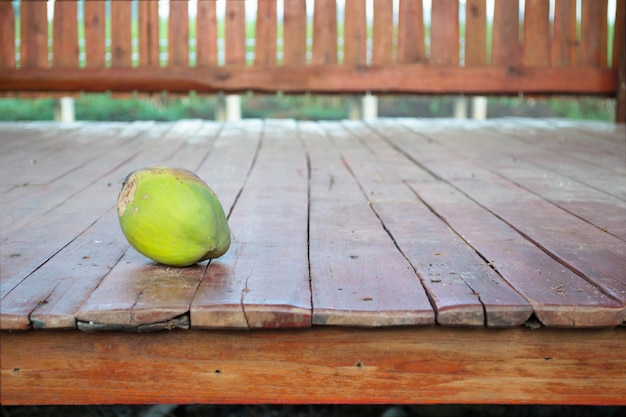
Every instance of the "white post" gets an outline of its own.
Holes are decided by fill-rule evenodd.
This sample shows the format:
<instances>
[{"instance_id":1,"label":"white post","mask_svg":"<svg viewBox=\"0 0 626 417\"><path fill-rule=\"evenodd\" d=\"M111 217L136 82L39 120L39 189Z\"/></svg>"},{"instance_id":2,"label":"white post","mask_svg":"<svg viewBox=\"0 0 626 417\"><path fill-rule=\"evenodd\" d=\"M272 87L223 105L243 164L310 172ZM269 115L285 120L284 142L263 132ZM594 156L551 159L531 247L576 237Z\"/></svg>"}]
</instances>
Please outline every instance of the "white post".
<instances>
[{"instance_id":1,"label":"white post","mask_svg":"<svg viewBox=\"0 0 626 417\"><path fill-rule=\"evenodd\" d=\"M70 97L62 97L55 102L55 120L64 123L70 123L75 121L75 113L74 98Z\"/></svg>"},{"instance_id":2,"label":"white post","mask_svg":"<svg viewBox=\"0 0 626 417\"><path fill-rule=\"evenodd\" d=\"M466 119L467 117L467 100L464 96L460 96L455 99L454 104L454 117L458 119Z\"/></svg>"},{"instance_id":3,"label":"white post","mask_svg":"<svg viewBox=\"0 0 626 417\"><path fill-rule=\"evenodd\" d=\"M216 98L215 119L218 121L234 121L241 120L241 95L225 95L220 92Z\"/></svg>"},{"instance_id":4,"label":"white post","mask_svg":"<svg viewBox=\"0 0 626 417\"><path fill-rule=\"evenodd\" d=\"M485 120L487 117L487 98L483 96L477 96L472 98L472 118L475 120Z\"/></svg>"},{"instance_id":5,"label":"white post","mask_svg":"<svg viewBox=\"0 0 626 417\"><path fill-rule=\"evenodd\" d=\"M368 92L362 99L362 117L364 120L375 119L378 117L378 98Z\"/></svg>"}]
</instances>

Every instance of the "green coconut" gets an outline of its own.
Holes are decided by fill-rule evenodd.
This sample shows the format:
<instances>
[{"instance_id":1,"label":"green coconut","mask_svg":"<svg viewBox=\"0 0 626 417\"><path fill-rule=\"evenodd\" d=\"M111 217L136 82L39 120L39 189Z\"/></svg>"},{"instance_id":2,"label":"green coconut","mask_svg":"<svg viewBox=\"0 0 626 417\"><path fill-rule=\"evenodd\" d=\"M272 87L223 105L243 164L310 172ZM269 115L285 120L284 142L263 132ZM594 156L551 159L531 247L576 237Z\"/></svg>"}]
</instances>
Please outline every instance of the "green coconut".
<instances>
[{"instance_id":1,"label":"green coconut","mask_svg":"<svg viewBox=\"0 0 626 417\"><path fill-rule=\"evenodd\" d=\"M118 198L117 209L122 232L132 247L145 256L159 263L177 267L189 266L201 261L219 257L226 253L230 245L231 235L227 219L221 204L216 195L204 181L192 172L182 168L173 168L161 166L154 166L135 171L129 174L125 180Z\"/></svg>"}]
</instances>

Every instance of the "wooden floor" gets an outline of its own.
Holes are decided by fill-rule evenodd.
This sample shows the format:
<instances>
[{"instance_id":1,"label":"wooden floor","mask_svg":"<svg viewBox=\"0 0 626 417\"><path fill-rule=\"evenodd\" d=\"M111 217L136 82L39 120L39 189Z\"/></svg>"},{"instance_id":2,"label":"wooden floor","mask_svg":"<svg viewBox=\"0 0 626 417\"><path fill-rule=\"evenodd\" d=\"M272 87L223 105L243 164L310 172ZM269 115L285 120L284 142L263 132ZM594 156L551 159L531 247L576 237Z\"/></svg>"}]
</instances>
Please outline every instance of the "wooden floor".
<instances>
[{"instance_id":1,"label":"wooden floor","mask_svg":"<svg viewBox=\"0 0 626 417\"><path fill-rule=\"evenodd\" d=\"M626 296L626 143L624 125L552 120L504 119L485 122L411 119L382 119L370 122L309 122L248 120L224 124L192 120L169 123L5 123L0 125L1 285L1 329L157 330L174 328L231 329L327 326L423 326L518 327L524 324L551 327L614 327L624 323ZM217 192L229 216L233 243L227 255L183 270L155 264L129 247L118 226L115 205L122 180L132 170L158 163L192 169Z\"/></svg>"}]
</instances>

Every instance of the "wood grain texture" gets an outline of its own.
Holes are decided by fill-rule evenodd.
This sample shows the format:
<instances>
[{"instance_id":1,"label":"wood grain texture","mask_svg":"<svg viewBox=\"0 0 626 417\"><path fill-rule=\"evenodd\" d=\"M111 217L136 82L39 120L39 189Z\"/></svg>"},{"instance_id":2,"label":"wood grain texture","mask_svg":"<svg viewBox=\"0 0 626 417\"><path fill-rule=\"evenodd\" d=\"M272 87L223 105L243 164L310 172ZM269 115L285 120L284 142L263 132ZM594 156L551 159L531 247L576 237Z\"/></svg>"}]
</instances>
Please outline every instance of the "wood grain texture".
<instances>
[{"instance_id":1,"label":"wood grain texture","mask_svg":"<svg viewBox=\"0 0 626 417\"><path fill-rule=\"evenodd\" d=\"M451 0L441 0L433 2L432 9L431 43L430 54L431 62L435 65L458 65L460 57L459 50L459 30L458 11L459 5L457 1Z\"/></svg>"},{"instance_id":2,"label":"wood grain texture","mask_svg":"<svg viewBox=\"0 0 626 417\"><path fill-rule=\"evenodd\" d=\"M309 250L313 313L313 325L367 326L416 325L434 324L435 319L433 311L419 278L405 257L397 250L394 242L375 213L370 207L363 191L353 177L347 162L336 148L334 142L339 140L346 133L336 124L327 127L332 130L327 133L314 125L301 125L301 134L307 150L311 172L309 235ZM358 163L368 163L364 160Z\"/></svg>"},{"instance_id":3,"label":"wood grain texture","mask_svg":"<svg viewBox=\"0 0 626 417\"><path fill-rule=\"evenodd\" d=\"M364 0L348 0L348 7L345 8L344 23L343 65L365 65L367 62L367 36L366 9Z\"/></svg>"},{"instance_id":4,"label":"wood grain texture","mask_svg":"<svg viewBox=\"0 0 626 417\"><path fill-rule=\"evenodd\" d=\"M305 0L291 0L283 4L283 65L289 66L300 65L305 65L307 58L307 35L306 31L307 23L306 4Z\"/></svg>"},{"instance_id":5,"label":"wood grain texture","mask_svg":"<svg viewBox=\"0 0 626 417\"><path fill-rule=\"evenodd\" d=\"M217 22L215 2L207 1L198 2L197 11L196 52L197 50L197 66L212 66L217 64Z\"/></svg>"},{"instance_id":6,"label":"wood grain texture","mask_svg":"<svg viewBox=\"0 0 626 417\"><path fill-rule=\"evenodd\" d=\"M84 2L85 49L86 55L86 68L104 68L106 55L105 42L105 1L96 0ZM141 23L144 16L144 12L145 8L149 2L141 2L140 7L140 30L139 34L140 38L140 45L145 41L145 36L144 27ZM140 46L140 58L143 65L143 50Z\"/></svg>"},{"instance_id":7,"label":"wood grain texture","mask_svg":"<svg viewBox=\"0 0 626 417\"><path fill-rule=\"evenodd\" d=\"M260 67L244 67L238 65L214 68L154 68L128 69L124 68L65 70L27 68L16 70L0 70L0 92L111 91L125 92L134 91L148 92L161 91L165 88L172 92L186 93L192 90L208 93L221 91L238 92L246 91L267 92L282 91L292 93L353 93L369 91L379 93L413 93L446 94L452 92L475 94L582 94L614 96L617 89L617 71L609 68L531 68L438 66L416 64L385 67L352 67L331 65Z\"/></svg>"},{"instance_id":8,"label":"wood grain texture","mask_svg":"<svg viewBox=\"0 0 626 417\"><path fill-rule=\"evenodd\" d=\"M550 0L530 0L525 2L523 36L523 51L522 64L526 66L535 66L544 67L549 65L550 55Z\"/></svg>"},{"instance_id":9,"label":"wood grain texture","mask_svg":"<svg viewBox=\"0 0 626 417\"><path fill-rule=\"evenodd\" d=\"M607 0L597 0L593 1L587 0L583 0L581 7L581 20L580 51L581 60L580 64L584 66L607 66Z\"/></svg>"},{"instance_id":10,"label":"wood grain texture","mask_svg":"<svg viewBox=\"0 0 626 417\"><path fill-rule=\"evenodd\" d=\"M579 46L576 23L576 0L555 0L555 7L553 29L553 38L551 50L552 66L559 67L565 67L576 66L578 63L578 54Z\"/></svg>"},{"instance_id":11,"label":"wood grain texture","mask_svg":"<svg viewBox=\"0 0 626 417\"><path fill-rule=\"evenodd\" d=\"M393 13L393 2L385 1L374 2L373 9L374 14L372 34L372 65L389 65L393 63L394 57L394 36Z\"/></svg>"},{"instance_id":12,"label":"wood grain texture","mask_svg":"<svg viewBox=\"0 0 626 417\"><path fill-rule=\"evenodd\" d=\"M491 65L514 67L518 66L520 62L519 21L519 3L506 0L494 0L494 16L492 40L492 48Z\"/></svg>"},{"instance_id":13,"label":"wood grain texture","mask_svg":"<svg viewBox=\"0 0 626 417\"><path fill-rule=\"evenodd\" d=\"M337 63L337 9L336 0L319 0L314 3L313 32L313 40L311 64L316 65L331 65Z\"/></svg>"},{"instance_id":14,"label":"wood grain texture","mask_svg":"<svg viewBox=\"0 0 626 417\"><path fill-rule=\"evenodd\" d=\"M0 2L0 45L3 45L0 49L0 68L14 68L16 64L15 55L16 50L15 45L15 15L13 5L8 2Z\"/></svg>"},{"instance_id":15,"label":"wood grain texture","mask_svg":"<svg viewBox=\"0 0 626 417\"><path fill-rule=\"evenodd\" d=\"M243 65L246 61L246 48L245 41L246 37L245 18L245 3L240 1L226 1L225 38L224 37L225 46L225 63L228 65Z\"/></svg>"},{"instance_id":16,"label":"wood grain texture","mask_svg":"<svg viewBox=\"0 0 626 417\"><path fill-rule=\"evenodd\" d=\"M20 66L23 68L43 68L48 67L48 33L47 4L44 2L24 2L20 8Z\"/></svg>"},{"instance_id":17,"label":"wood grain texture","mask_svg":"<svg viewBox=\"0 0 626 417\"><path fill-rule=\"evenodd\" d=\"M426 58L425 49L423 7L422 2L409 0L401 0L399 4L398 29L398 45L397 62L401 64L425 62Z\"/></svg>"},{"instance_id":18,"label":"wood grain texture","mask_svg":"<svg viewBox=\"0 0 626 417\"><path fill-rule=\"evenodd\" d=\"M168 26L168 65L173 66L181 66L185 67L189 65L189 20L188 3L185 1L175 1L170 3Z\"/></svg>"},{"instance_id":19,"label":"wood grain texture","mask_svg":"<svg viewBox=\"0 0 626 417\"><path fill-rule=\"evenodd\" d=\"M53 58L52 63L53 67L78 67L78 29L77 6L76 2L65 2L61 1L54 4L53 37L53 50L52 54Z\"/></svg>"},{"instance_id":20,"label":"wood grain texture","mask_svg":"<svg viewBox=\"0 0 626 417\"><path fill-rule=\"evenodd\" d=\"M258 3L255 30L255 65L275 65L277 56L277 12L275 0L266 0Z\"/></svg>"},{"instance_id":21,"label":"wood grain texture","mask_svg":"<svg viewBox=\"0 0 626 417\"><path fill-rule=\"evenodd\" d=\"M141 67L152 66L160 66L159 28L158 3L152 2L138 2L138 25L139 59L139 64Z\"/></svg>"},{"instance_id":22,"label":"wood grain texture","mask_svg":"<svg viewBox=\"0 0 626 417\"><path fill-rule=\"evenodd\" d=\"M116 67L127 68L132 66L131 24L132 16L131 10L132 3L124 1L111 2L110 15L111 21L115 23L115 30L111 30L111 58L110 63L111 67Z\"/></svg>"},{"instance_id":23,"label":"wood grain texture","mask_svg":"<svg viewBox=\"0 0 626 417\"><path fill-rule=\"evenodd\" d=\"M465 40L465 66L481 66L487 64L487 25L486 4L486 0L466 0L466 17Z\"/></svg>"},{"instance_id":24,"label":"wood grain texture","mask_svg":"<svg viewBox=\"0 0 626 417\"><path fill-rule=\"evenodd\" d=\"M176 404L357 403L462 404L547 404L626 405L626 362L623 351L626 340L625 329L595 330L506 329L500 330L434 328L408 329L361 329L318 327L314 329L254 332L177 331L155 334L56 332L3 333L0 348L2 360L0 375L2 404L151 404L155 403ZM46 355L36 354L23 346L36 346Z\"/></svg>"}]
</instances>

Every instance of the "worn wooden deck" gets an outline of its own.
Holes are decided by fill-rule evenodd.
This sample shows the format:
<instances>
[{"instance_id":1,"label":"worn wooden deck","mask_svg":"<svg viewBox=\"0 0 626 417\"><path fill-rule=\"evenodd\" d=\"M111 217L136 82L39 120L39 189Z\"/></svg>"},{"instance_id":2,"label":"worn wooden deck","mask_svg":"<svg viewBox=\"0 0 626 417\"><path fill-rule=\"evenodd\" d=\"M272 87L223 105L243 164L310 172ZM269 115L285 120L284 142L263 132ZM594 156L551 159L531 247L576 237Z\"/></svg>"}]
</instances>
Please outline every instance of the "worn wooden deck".
<instances>
[{"instance_id":1,"label":"worn wooden deck","mask_svg":"<svg viewBox=\"0 0 626 417\"><path fill-rule=\"evenodd\" d=\"M373 122L308 122L252 120L226 124L190 120L173 123L81 123L68 126L44 123L2 124L0 165L2 218L1 330L69 329L250 328L329 326L459 326L516 327L535 317L546 327L608 327L621 325L626 318L626 147L623 125L506 119L481 123L449 120L383 119ZM193 169L215 189L229 215L234 243L225 257L184 269L158 266L129 247L119 229L114 208L122 179L132 170L158 162Z\"/></svg>"},{"instance_id":2,"label":"worn wooden deck","mask_svg":"<svg viewBox=\"0 0 626 417\"><path fill-rule=\"evenodd\" d=\"M625 308L626 296L626 139L623 125L508 119L484 122L406 119L383 119L370 122L308 122L251 120L225 124L197 121L170 123L7 123L0 125L1 285L1 404L230 403L411 403L626 404ZM131 171L157 162L193 169L214 188L228 212L234 243L225 257L181 270L152 263L129 247L118 226L115 205L122 179Z\"/></svg>"}]
</instances>

